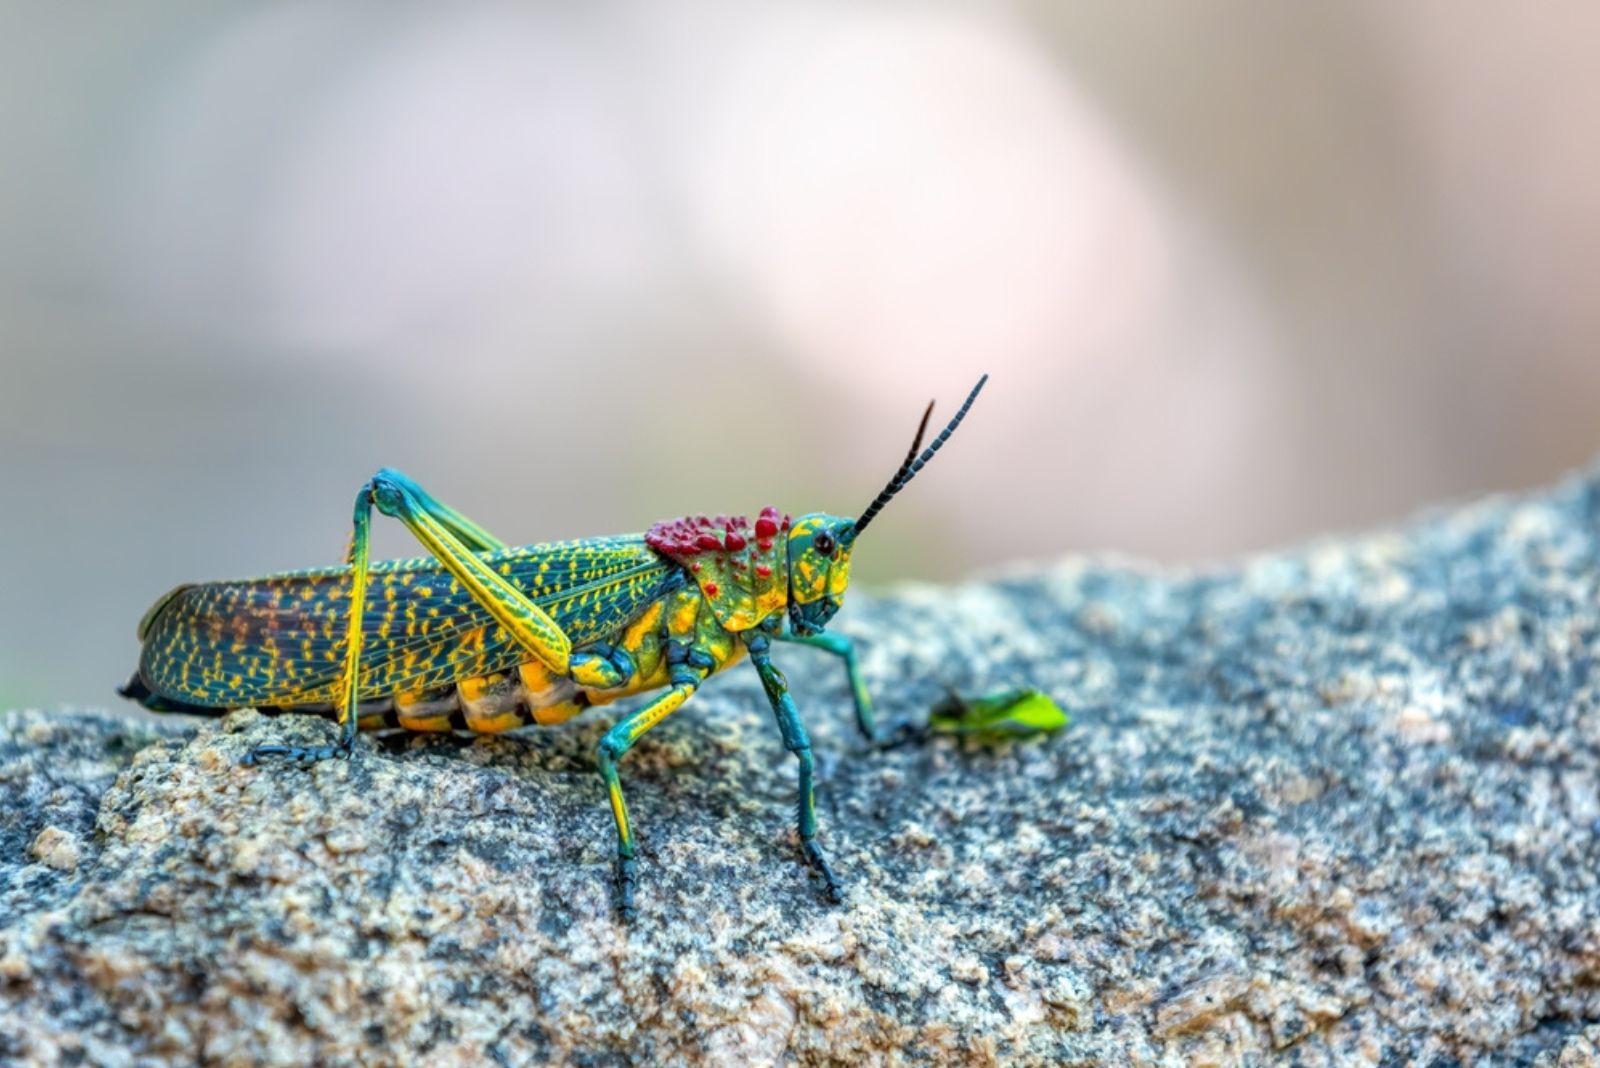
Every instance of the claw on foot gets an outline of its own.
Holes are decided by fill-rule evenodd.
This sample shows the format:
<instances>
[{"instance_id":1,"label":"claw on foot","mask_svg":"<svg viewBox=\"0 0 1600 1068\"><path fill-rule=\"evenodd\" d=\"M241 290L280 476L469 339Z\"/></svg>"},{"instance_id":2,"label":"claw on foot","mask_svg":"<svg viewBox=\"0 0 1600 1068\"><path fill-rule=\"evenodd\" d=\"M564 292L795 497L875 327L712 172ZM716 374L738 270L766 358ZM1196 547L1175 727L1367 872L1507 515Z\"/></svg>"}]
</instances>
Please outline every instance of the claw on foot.
<instances>
[{"instance_id":1,"label":"claw on foot","mask_svg":"<svg viewBox=\"0 0 1600 1068\"><path fill-rule=\"evenodd\" d=\"M844 903L843 887L828 863L819 846L814 839L807 839L802 842L804 854L809 865L821 875L826 884L829 899L836 904Z\"/></svg>"},{"instance_id":2,"label":"claw on foot","mask_svg":"<svg viewBox=\"0 0 1600 1068\"><path fill-rule=\"evenodd\" d=\"M637 878L637 861L631 857L618 857L616 879L618 894L618 912L623 921L633 921L637 915L634 899L634 895Z\"/></svg>"},{"instance_id":3,"label":"claw on foot","mask_svg":"<svg viewBox=\"0 0 1600 1068\"><path fill-rule=\"evenodd\" d=\"M277 744L258 745L245 754L240 763L248 766L254 766L267 759L280 759L288 763L302 768L327 759L347 759L352 755L353 747L349 744L341 742L327 745L307 746L293 746Z\"/></svg>"}]
</instances>

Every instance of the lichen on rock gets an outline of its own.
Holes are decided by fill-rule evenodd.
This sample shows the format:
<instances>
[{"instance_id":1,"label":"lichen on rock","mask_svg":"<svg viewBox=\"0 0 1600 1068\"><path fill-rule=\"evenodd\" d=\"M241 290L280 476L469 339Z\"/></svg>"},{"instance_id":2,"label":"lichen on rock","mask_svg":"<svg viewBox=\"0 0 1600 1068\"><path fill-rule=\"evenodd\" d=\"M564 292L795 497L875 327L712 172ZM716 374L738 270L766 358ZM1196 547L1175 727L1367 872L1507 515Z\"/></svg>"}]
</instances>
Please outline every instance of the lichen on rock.
<instances>
[{"instance_id":1,"label":"lichen on rock","mask_svg":"<svg viewBox=\"0 0 1600 1068\"><path fill-rule=\"evenodd\" d=\"M43 1064L907 1063L1103 1064L1590 1063L1600 1034L1600 689L1600 480L1588 476L1544 492L1441 513L1410 526L1195 574L1080 561L959 586L853 598L836 625L858 639L884 718L923 712L946 692L1037 686L1072 715L1067 732L1000 747L943 737L876 753L854 738L838 666L806 649L779 649L819 755L821 834L849 895L831 907L799 860L791 826L796 775L751 672L728 671L636 746L622 767L642 846L640 917L627 927L611 911L611 820L592 760L603 717L512 737L361 739L356 758L303 769L239 764L260 741L328 738L327 723L238 712L220 722L23 711L0 717L0 1059Z\"/></svg>"}]
</instances>

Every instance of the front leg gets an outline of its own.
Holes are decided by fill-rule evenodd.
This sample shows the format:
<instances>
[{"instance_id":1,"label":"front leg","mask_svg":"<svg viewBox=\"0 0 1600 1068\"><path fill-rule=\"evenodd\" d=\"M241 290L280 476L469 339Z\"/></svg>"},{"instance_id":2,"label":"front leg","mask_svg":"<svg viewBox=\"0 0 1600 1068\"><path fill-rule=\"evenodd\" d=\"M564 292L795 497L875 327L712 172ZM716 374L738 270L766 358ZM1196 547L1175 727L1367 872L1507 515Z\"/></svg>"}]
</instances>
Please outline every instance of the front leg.
<instances>
[{"instance_id":1,"label":"front leg","mask_svg":"<svg viewBox=\"0 0 1600 1068\"><path fill-rule=\"evenodd\" d=\"M701 682L730 658L737 647L735 640L720 627L714 614L706 610L699 590L691 586L672 595L661 614L662 635L670 688L652 702L620 719L604 736L598 748L597 762L610 801L617 828L617 859L616 876L619 912L625 920L635 915L634 897L637 880L636 844L616 765L639 738L677 709L696 691ZM629 672L634 668L624 643L595 654L588 667L599 672L607 662L620 672L619 657L625 657Z\"/></svg>"},{"instance_id":2,"label":"front leg","mask_svg":"<svg viewBox=\"0 0 1600 1068\"><path fill-rule=\"evenodd\" d=\"M874 711L870 695L860 671L853 641L844 636L828 633L801 635L790 633L780 633L779 640L818 648L842 658L853 699L855 714L860 732L870 742L877 741Z\"/></svg>"},{"instance_id":3,"label":"front leg","mask_svg":"<svg viewBox=\"0 0 1600 1068\"><path fill-rule=\"evenodd\" d=\"M757 634L747 640L750 658L760 677L778 723L785 747L795 754L799 765L798 831L803 853L807 861L825 880L829 898L836 903L843 901L843 889L816 841L816 824L814 790L814 762L809 741L783 675L769 660L770 641L765 635Z\"/></svg>"},{"instance_id":4,"label":"front leg","mask_svg":"<svg viewBox=\"0 0 1600 1068\"><path fill-rule=\"evenodd\" d=\"M890 720L882 736L877 730L872 701L859 667L854 644L849 638L834 634L796 635L791 632L773 635L779 640L819 648L843 659L853 699L856 718L861 734L873 747L886 750L895 748L924 737L928 731L925 726L903 717Z\"/></svg>"}]
</instances>

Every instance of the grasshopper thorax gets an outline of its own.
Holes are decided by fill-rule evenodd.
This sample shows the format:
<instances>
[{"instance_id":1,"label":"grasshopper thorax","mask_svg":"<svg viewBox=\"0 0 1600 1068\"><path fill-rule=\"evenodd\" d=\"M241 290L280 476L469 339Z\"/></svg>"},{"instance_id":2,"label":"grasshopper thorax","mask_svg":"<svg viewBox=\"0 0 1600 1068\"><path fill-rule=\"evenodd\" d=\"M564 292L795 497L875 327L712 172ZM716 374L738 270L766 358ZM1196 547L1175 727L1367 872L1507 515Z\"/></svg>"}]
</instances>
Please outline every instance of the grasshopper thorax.
<instances>
[{"instance_id":1,"label":"grasshopper thorax","mask_svg":"<svg viewBox=\"0 0 1600 1068\"><path fill-rule=\"evenodd\" d=\"M820 632L840 606L848 581L853 520L814 512L795 521L770 506L762 510L753 524L745 516L685 517L654 524L644 537L649 547L687 569L723 627L736 632L754 628L787 605L792 630L804 635Z\"/></svg>"},{"instance_id":2,"label":"grasshopper thorax","mask_svg":"<svg viewBox=\"0 0 1600 1068\"><path fill-rule=\"evenodd\" d=\"M651 527L644 538L651 549L683 566L695 581L723 628L736 632L751 629L784 607L788 599L787 537L791 526L791 518L770 507L763 509L753 524L746 516L693 516L660 522Z\"/></svg>"}]
</instances>

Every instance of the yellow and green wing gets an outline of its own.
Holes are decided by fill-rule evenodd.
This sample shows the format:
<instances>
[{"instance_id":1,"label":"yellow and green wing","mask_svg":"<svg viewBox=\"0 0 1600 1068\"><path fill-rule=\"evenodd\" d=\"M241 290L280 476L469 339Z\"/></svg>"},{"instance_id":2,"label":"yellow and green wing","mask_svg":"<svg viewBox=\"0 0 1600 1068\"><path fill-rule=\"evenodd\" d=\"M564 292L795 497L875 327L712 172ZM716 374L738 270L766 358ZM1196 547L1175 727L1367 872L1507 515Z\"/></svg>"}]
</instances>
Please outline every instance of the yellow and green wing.
<instances>
[{"instance_id":1,"label":"yellow and green wing","mask_svg":"<svg viewBox=\"0 0 1600 1068\"><path fill-rule=\"evenodd\" d=\"M156 603L140 624L140 677L154 694L172 701L210 708L327 703L333 700L345 658L351 569L336 567L252 579L181 586ZM464 678L506 670L529 657L434 558L425 557L373 564L364 615L360 696L364 700L408 690L436 688ZM650 604L685 581L682 570L651 551L640 537L616 537L513 548L483 554L483 559L556 620L577 648L609 638L639 616Z\"/></svg>"}]
</instances>

